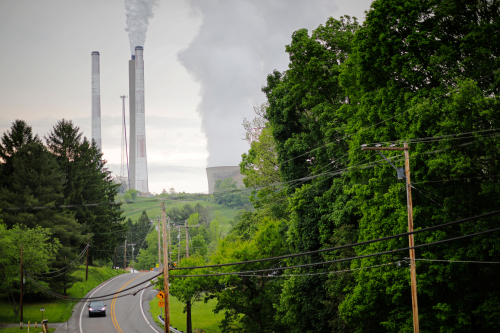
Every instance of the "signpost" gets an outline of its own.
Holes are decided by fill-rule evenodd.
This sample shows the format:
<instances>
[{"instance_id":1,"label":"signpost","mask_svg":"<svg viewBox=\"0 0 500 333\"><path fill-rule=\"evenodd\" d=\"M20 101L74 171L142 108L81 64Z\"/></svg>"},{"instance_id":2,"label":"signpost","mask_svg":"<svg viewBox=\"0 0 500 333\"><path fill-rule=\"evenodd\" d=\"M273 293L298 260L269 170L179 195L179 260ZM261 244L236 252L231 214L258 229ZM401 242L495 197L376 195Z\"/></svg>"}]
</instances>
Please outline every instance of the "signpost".
<instances>
[{"instance_id":1,"label":"signpost","mask_svg":"<svg viewBox=\"0 0 500 333\"><path fill-rule=\"evenodd\" d=\"M40 310L42 313L42 323L43 321L43 313L45 310L45 308L40 308Z\"/></svg>"},{"instance_id":2,"label":"signpost","mask_svg":"<svg viewBox=\"0 0 500 333\"><path fill-rule=\"evenodd\" d=\"M157 295L155 296L162 301L165 299L165 295L163 291L159 291Z\"/></svg>"},{"instance_id":3,"label":"signpost","mask_svg":"<svg viewBox=\"0 0 500 333\"><path fill-rule=\"evenodd\" d=\"M158 304L159 307L165 307L165 302L163 301L159 301Z\"/></svg>"}]
</instances>

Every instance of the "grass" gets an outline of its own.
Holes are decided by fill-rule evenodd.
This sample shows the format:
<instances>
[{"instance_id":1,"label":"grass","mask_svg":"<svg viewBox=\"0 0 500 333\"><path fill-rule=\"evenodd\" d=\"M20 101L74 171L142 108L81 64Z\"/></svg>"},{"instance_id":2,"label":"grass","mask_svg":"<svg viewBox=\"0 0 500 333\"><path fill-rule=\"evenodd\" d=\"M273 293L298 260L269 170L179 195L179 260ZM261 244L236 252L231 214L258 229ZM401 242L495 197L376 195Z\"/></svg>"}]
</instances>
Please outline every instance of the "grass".
<instances>
[{"instance_id":1,"label":"grass","mask_svg":"<svg viewBox=\"0 0 500 333\"><path fill-rule=\"evenodd\" d=\"M214 314L212 310L216 307L217 299L212 299L205 303L201 301L194 302L192 309L192 319L193 331L196 329L201 329L207 333L222 332L218 326L221 321L224 317L223 313ZM186 304L180 302L176 297L170 296L170 313L171 325L181 331L186 331L186 313L182 313ZM157 317L163 309L158 307L158 299L154 298L150 303L150 310L155 321L160 324Z\"/></svg>"},{"instance_id":2,"label":"grass","mask_svg":"<svg viewBox=\"0 0 500 333\"><path fill-rule=\"evenodd\" d=\"M203 206L207 206L213 208L213 219L219 214L221 218L222 232L227 233L230 228L229 221L233 220L238 212L239 211L210 201L198 200L189 201L175 200L165 200L165 206L167 210L176 207L184 206L187 203L193 206L199 203ZM131 218L135 223L145 209L150 219L153 218L159 214L160 214L160 201L152 198L138 198L132 203L123 203L122 207L124 211L122 215L125 219ZM118 196L117 199L122 198Z\"/></svg>"},{"instance_id":3,"label":"grass","mask_svg":"<svg viewBox=\"0 0 500 333\"><path fill-rule=\"evenodd\" d=\"M26 326L25 324L22 330L18 327L12 327L4 328L0 328L0 332L3 333L13 333L24 332L28 332L27 324ZM34 328L34 323L31 323L30 326L30 333L36 333L41 332L43 331L41 327L40 323L38 323L38 328ZM57 329L53 328L50 328L50 322L49 325L49 332L53 332Z\"/></svg>"},{"instance_id":4,"label":"grass","mask_svg":"<svg viewBox=\"0 0 500 333\"><path fill-rule=\"evenodd\" d=\"M76 302L70 301L65 301L57 299L48 299L41 301L31 301L25 298L24 305L23 318L25 322L29 321L33 323L38 322L42 319L40 308L46 308L42 318L50 320L48 322L66 322L71 316ZM85 282L85 266L79 266L73 274L74 275L83 279L83 281L75 283L72 287L67 290L67 296L74 297L84 297L90 291L103 282L117 275L124 273L122 270L114 270L108 267L89 267L89 279ZM6 297L0 298L0 323L19 323L19 318L15 317L12 309Z\"/></svg>"}]
</instances>

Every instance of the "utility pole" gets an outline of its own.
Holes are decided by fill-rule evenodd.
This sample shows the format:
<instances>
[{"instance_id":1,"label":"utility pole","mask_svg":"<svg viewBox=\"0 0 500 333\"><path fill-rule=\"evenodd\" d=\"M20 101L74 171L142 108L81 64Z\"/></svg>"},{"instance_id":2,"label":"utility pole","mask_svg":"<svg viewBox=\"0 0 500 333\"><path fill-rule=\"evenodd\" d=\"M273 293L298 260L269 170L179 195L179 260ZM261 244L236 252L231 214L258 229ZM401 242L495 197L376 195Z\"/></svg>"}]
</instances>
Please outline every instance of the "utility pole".
<instances>
[{"instance_id":1,"label":"utility pole","mask_svg":"<svg viewBox=\"0 0 500 333\"><path fill-rule=\"evenodd\" d=\"M407 143L404 143L404 147L362 147L361 150L375 150L394 168L395 168L398 174L398 178L405 178L407 193L407 198L408 232L413 232L413 215L411 191L410 171L409 154L409 147ZM415 263L414 235L409 234L410 260L411 287L414 333L419 333L418 301L417 294L416 268ZM405 159L405 173L403 177L401 170L395 167L385 156L380 153L380 150L403 150Z\"/></svg>"},{"instance_id":2,"label":"utility pole","mask_svg":"<svg viewBox=\"0 0 500 333\"><path fill-rule=\"evenodd\" d=\"M165 214L166 216L165 208L165 204L166 203L162 202L162 214L163 236L163 256L164 268L163 266L164 274L164 283L165 305L165 314L164 316L165 320L165 324L164 333L170 333L170 325L169 302L169 270L166 239L166 223Z\"/></svg>"},{"instance_id":3,"label":"utility pole","mask_svg":"<svg viewBox=\"0 0 500 333\"><path fill-rule=\"evenodd\" d=\"M186 239L186 258L189 258L189 239L188 228L193 227L199 227L200 225L201 224L195 225L188 225L186 219L185 223Z\"/></svg>"},{"instance_id":4,"label":"utility pole","mask_svg":"<svg viewBox=\"0 0 500 333\"><path fill-rule=\"evenodd\" d=\"M158 215L158 224L157 228L158 236L158 263L160 267L162 262L161 259L161 254L160 237L160 218Z\"/></svg>"},{"instance_id":5,"label":"utility pole","mask_svg":"<svg viewBox=\"0 0 500 333\"><path fill-rule=\"evenodd\" d=\"M117 249L115 246L115 254L114 265L113 269L116 269L117 265Z\"/></svg>"},{"instance_id":6,"label":"utility pole","mask_svg":"<svg viewBox=\"0 0 500 333\"><path fill-rule=\"evenodd\" d=\"M124 257L124 271L127 267L126 260L126 256L127 242L127 238L125 241Z\"/></svg>"},{"instance_id":7,"label":"utility pole","mask_svg":"<svg viewBox=\"0 0 500 333\"><path fill-rule=\"evenodd\" d=\"M20 275L21 279L20 284L21 285L20 290L20 329L24 328L23 327L23 289L24 285L23 278L23 242L21 242L21 254L20 271Z\"/></svg>"},{"instance_id":8,"label":"utility pole","mask_svg":"<svg viewBox=\"0 0 500 333\"><path fill-rule=\"evenodd\" d=\"M171 256L172 252L171 243L171 238L170 231L171 227L169 218L167 215L168 231L168 237L169 253L169 259L170 263L172 261Z\"/></svg>"},{"instance_id":9,"label":"utility pole","mask_svg":"<svg viewBox=\"0 0 500 333\"><path fill-rule=\"evenodd\" d=\"M134 259L134 246L137 244L129 244L127 245L132 246L132 264L133 272L132 270L133 274L135 272Z\"/></svg>"},{"instance_id":10,"label":"utility pole","mask_svg":"<svg viewBox=\"0 0 500 333\"><path fill-rule=\"evenodd\" d=\"M88 279L88 266L89 256L90 242L89 244L90 240L90 236L88 233L87 253L86 258L86 282Z\"/></svg>"},{"instance_id":11,"label":"utility pole","mask_svg":"<svg viewBox=\"0 0 500 333\"><path fill-rule=\"evenodd\" d=\"M179 267L180 265L180 247L181 243L180 230L180 226L178 226L178 262L177 262Z\"/></svg>"}]
</instances>

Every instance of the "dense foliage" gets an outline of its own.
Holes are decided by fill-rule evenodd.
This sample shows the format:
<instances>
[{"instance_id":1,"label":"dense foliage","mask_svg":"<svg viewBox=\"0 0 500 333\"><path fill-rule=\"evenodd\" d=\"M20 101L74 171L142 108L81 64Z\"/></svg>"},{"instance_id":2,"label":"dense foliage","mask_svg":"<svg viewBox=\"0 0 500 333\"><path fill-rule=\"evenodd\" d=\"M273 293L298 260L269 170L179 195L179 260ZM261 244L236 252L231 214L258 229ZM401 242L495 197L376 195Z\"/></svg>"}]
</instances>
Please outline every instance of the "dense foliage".
<instances>
[{"instance_id":1,"label":"dense foliage","mask_svg":"<svg viewBox=\"0 0 500 333\"><path fill-rule=\"evenodd\" d=\"M289 70L270 73L263 91L268 99L257 115L266 119L263 131L246 136L252 147L243 155L240 166L246 186L254 190L251 200L255 210L240 213L231 231L205 259L211 263L239 261L321 249L402 233L408 229L406 188L403 181L397 179L395 170L378 153L360 150L361 144L409 146L414 218L414 227L418 229L493 211L500 197L498 151L500 68L500 40L491 37L500 34L500 1L427 1L379 0L373 3L362 24L347 16L329 20L310 34L304 29L296 31L286 49L290 57ZM216 278L220 287L204 286L207 296L218 299L217 311L226 311L221 327L226 332L409 332L413 330L412 307L407 252L327 265L273 272L271 276L257 273L249 276L235 275ZM499 240L493 233L418 249L416 265L420 329L431 332L491 332L499 330L500 292L496 282L500 277L500 269L494 264L478 264L449 261L500 261ZM407 247L408 238L402 238L344 250L282 260L222 268L224 272L246 271L269 267L289 266L369 254ZM420 234L415 239L417 245L496 228L500 219L496 216ZM398 167L404 167L401 152L387 151L383 153ZM233 187L228 193L237 194L239 189Z\"/></svg>"},{"instance_id":2,"label":"dense foliage","mask_svg":"<svg viewBox=\"0 0 500 333\"><path fill-rule=\"evenodd\" d=\"M39 230L41 238L26 246L35 247L34 252L38 246L42 257L46 248L50 253L45 260L43 269L38 269L36 264L31 261L26 262L25 269L33 274L45 273L43 285L63 294L78 278L71 274L80 259L79 255L90 238L91 250L89 259L102 259L109 260L116 245L124 239L126 228L122 223L120 205L114 202L117 185L113 183L109 172L105 167L106 163L94 143L90 143L73 123L63 119L56 124L45 139L45 145L24 121L16 120L9 131L3 134L0 144L0 205L1 209L0 218L5 224L7 233L13 230ZM12 293L12 299L19 289L16 284L16 272L10 268L3 271L4 276L2 289ZM11 263L19 262L19 255L7 260ZM41 290L30 288L28 294ZM20 250L16 244L15 251Z\"/></svg>"}]
</instances>

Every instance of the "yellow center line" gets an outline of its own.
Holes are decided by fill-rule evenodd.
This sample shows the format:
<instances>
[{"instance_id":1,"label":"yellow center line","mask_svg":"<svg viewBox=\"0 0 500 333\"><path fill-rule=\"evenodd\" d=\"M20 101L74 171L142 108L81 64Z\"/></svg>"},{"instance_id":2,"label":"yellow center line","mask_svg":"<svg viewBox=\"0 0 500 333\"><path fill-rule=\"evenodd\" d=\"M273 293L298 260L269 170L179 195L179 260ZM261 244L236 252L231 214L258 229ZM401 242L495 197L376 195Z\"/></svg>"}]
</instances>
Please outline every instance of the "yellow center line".
<instances>
[{"instance_id":1,"label":"yellow center line","mask_svg":"<svg viewBox=\"0 0 500 333\"><path fill-rule=\"evenodd\" d=\"M116 300L117 302L117 297L121 290L122 290L129 284L136 279L148 273L144 273L132 279L123 285L116 293L111 303L111 308L110 306L112 321L114 326L116 330L120 333L124 333L118 324L118 322L116 318L115 310Z\"/></svg>"}]
</instances>

